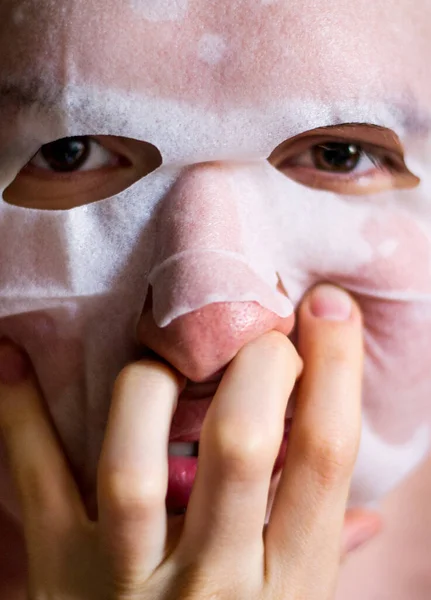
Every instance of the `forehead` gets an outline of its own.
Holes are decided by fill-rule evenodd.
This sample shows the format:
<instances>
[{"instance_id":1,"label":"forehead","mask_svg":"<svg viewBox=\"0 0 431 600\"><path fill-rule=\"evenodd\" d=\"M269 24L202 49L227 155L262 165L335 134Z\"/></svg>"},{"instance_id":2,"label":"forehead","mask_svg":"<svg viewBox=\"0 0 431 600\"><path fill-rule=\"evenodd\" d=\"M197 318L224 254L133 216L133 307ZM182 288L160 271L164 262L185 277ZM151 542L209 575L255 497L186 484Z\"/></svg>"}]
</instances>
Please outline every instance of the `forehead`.
<instances>
[{"instance_id":1,"label":"forehead","mask_svg":"<svg viewBox=\"0 0 431 600\"><path fill-rule=\"evenodd\" d=\"M148 96L173 99L220 111L233 107L263 106L272 101L344 98L353 102L359 97L371 100L391 96L427 106L431 99L431 78L427 77L427 59L431 54L431 3L427 0L401 0L391 5L389 18L387 0L361 0L339 3L323 3L305 0L104 0L102 10L100 0L2 0L0 11L0 79L7 80L42 78L51 89L73 82L142 93Z\"/></svg>"}]
</instances>

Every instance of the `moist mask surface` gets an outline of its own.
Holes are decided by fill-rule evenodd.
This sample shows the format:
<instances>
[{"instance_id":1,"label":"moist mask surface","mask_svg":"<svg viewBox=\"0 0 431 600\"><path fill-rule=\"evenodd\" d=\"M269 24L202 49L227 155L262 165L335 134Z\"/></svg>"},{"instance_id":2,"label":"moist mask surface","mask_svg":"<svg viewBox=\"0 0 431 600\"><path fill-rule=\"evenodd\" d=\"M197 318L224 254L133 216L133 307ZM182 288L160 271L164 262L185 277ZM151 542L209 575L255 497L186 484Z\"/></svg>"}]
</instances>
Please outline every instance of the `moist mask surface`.
<instances>
[{"instance_id":1,"label":"moist mask surface","mask_svg":"<svg viewBox=\"0 0 431 600\"><path fill-rule=\"evenodd\" d=\"M406 23L407 1L392 9L393 28L382 27L386 13L385 2L360 2L350 7L318 7L312 2L215 2L198 0L106 2L102 12L96 2L3 1L0 11L0 188L3 198L0 204L0 332L24 346L32 358L55 423L83 489L92 488L114 377L134 353L135 329L151 284L155 322L164 327L177 318L214 302L253 301L283 317L290 314L308 288L320 281L331 281L354 293L364 313L366 353L362 443L352 489L352 505L374 501L394 486L428 454L431 414L428 342L431 331L430 121L431 89L425 61L431 50L426 25L431 23L430 9L425 1L408 8L411 19ZM160 159L112 192L99 185L85 204L78 193L69 209L51 208L38 184L23 186L23 169L43 145L72 136L116 137L134 141L139 148L151 148ZM338 143L344 139L365 147L370 154L397 156L391 172L377 169L375 178L358 175L353 182L311 170L309 150L317 143ZM5 483L0 496L5 509L14 511L10 488ZM289 298L279 292L281 283Z\"/></svg>"}]
</instances>

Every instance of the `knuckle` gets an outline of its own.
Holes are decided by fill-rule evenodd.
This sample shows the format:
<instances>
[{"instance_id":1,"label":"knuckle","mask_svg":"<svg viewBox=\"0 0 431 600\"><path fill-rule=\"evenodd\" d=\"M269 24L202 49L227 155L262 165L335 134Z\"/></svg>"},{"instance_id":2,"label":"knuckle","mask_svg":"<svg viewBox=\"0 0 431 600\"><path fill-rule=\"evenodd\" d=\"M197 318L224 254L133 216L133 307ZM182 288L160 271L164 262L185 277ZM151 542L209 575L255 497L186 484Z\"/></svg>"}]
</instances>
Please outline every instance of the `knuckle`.
<instances>
[{"instance_id":1,"label":"knuckle","mask_svg":"<svg viewBox=\"0 0 431 600\"><path fill-rule=\"evenodd\" d=\"M40 476L35 465L27 466L25 469L21 468L16 474L16 479L18 483L19 491L22 503L27 514L37 511L38 515L42 519L44 515L50 515L55 505L55 498L52 490Z\"/></svg>"},{"instance_id":2,"label":"knuckle","mask_svg":"<svg viewBox=\"0 0 431 600\"><path fill-rule=\"evenodd\" d=\"M104 503L110 513L118 518L130 520L141 519L146 517L163 504L165 500L167 484L160 475L146 475L144 478L140 472L132 471L111 472L102 479L100 486L100 491L103 496Z\"/></svg>"},{"instance_id":3,"label":"knuckle","mask_svg":"<svg viewBox=\"0 0 431 600\"><path fill-rule=\"evenodd\" d=\"M350 368L352 360L351 352L349 352L349 348L345 341L336 339L330 340L326 338L324 347L320 348L319 355L320 360L324 363L326 367L332 370L346 369Z\"/></svg>"},{"instance_id":4,"label":"knuckle","mask_svg":"<svg viewBox=\"0 0 431 600\"><path fill-rule=\"evenodd\" d=\"M356 444L354 443L344 435L338 435L328 436L320 439L310 433L303 443L303 455L309 467L317 479L318 483L321 487L330 489L342 485L348 481L352 473L356 458Z\"/></svg>"},{"instance_id":5,"label":"knuckle","mask_svg":"<svg viewBox=\"0 0 431 600\"><path fill-rule=\"evenodd\" d=\"M318 336L314 349L314 358L316 362L324 367L327 372L339 373L341 371L345 373L356 373L362 371L363 347L362 335L353 335L352 331L347 337L341 329L336 329L329 334Z\"/></svg>"},{"instance_id":6,"label":"knuckle","mask_svg":"<svg viewBox=\"0 0 431 600\"><path fill-rule=\"evenodd\" d=\"M214 580L211 571L203 570L198 564L193 563L178 569L174 585L166 597L166 600L220 600L225 597L220 585L220 581L216 582Z\"/></svg>"},{"instance_id":7,"label":"knuckle","mask_svg":"<svg viewBox=\"0 0 431 600\"><path fill-rule=\"evenodd\" d=\"M248 423L241 423L237 425L230 423L219 427L215 437L215 450L221 467L225 473L229 473L235 480L253 480L261 477L262 473L271 468L271 459L274 459L273 454L274 441L269 439L264 430L256 424Z\"/></svg>"}]
</instances>

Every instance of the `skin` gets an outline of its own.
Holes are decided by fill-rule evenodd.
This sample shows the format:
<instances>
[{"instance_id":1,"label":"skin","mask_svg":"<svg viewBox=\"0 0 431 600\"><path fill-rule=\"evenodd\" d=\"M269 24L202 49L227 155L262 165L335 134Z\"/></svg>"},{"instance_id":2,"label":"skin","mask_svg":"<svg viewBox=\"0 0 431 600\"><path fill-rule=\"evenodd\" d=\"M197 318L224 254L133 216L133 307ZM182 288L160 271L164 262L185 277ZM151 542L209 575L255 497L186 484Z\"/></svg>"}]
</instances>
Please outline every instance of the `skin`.
<instances>
[{"instance_id":1,"label":"skin","mask_svg":"<svg viewBox=\"0 0 431 600\"><path fill-rule=\"evenodd\" d=\"M142 361L128 366L119 376L114 390L108 426L98 471L99 522L89 521L76 486L51 424L28 360L16 346L4 341L0 346L0 427L23 511L25 539L29 558L28 598L50 597L83 600L144 598L155 600L209 598L291 599L302 597L319 600L332 598L340 556L362 540L348 521L341 537L349 485L359 441L363 347L360 309L344 293L322 285L305 300L299 314L301 360L292 344L281 334L273 331L244 346L226 371L203 425L199 469L187 515L167 524L164 504L167 436L176 401L184 381L178 373L158 362ZM264 522L271 473L282 435L279 425L298 375L300 379L296 415L288 453L267 527ZM136 404L142 396L149 398L146 408L161 426L156 435L144 413L137 419ZM369 519L362 531L362 539L378 530L378 521ZM273 399L269 405L263 400L268 394Z\"/></svg>"},{"instance_id":2,"label":"skin","mask_svg":"<svg viewBox=\"0 0 431 600\"><path fill-rule=\"evenodd\" d=\"M342 101L358 105L384 102L409 109L406 121L415 122L412 135L393 125L408 160L413 162L414 179L430 171L421 161L426 157L431 91L428 73L430 7L427 1L397 3L387 24L387 3L368 0L336 6L307 2L253 4L254 11L243 10L243 26L237 27L234 10L226 11L222 3L193 2L193 19L189 22L145 22L136 11L123 9L118 2L107 2L102 15L91 1L66 14L74 67L65 73L63 28L59 27L60 39L54 33L57 14L48 3L23 3L28 10L22 21L10 19L17 2L4 0L0 9L1 82L13 76L26 83L32 75L42 73L52 90L58 82L66 84L71 73L77 85L104 85L109 93L129 91L131 81L137 92L151 94L154 109L164 99L185 102L222 118L237 109L250 109L253 115L266 114L273 103L284 103L292 114L296 99L306 107L285 137L300 135L328 123L309 124L305 118L309 105L330 106ZM429 379L429 325L419 306L410 313L408 304L391 302L382 307L364 293L360 300L371 350L378 348L380 361L369 361L367 407L377 430L390 442L408 442L423 419L429 396L426 385L421 397L425 406L414 412L409 402L412 385ZM272 329L286 334L292 324L252 303L226 303L208 305L175 321L168 328L158 328L150 311L144 311L138 329L139 344L157 350L171 365L194 380L203 380L227 364L243 346ZM424 186L408 197L395 194L386 198L389 205L402 209L389 219L379 214L377 198L367 196L377 190L371 186L362 190L378 214L369 216L365 234L375 255L370 264L344 276L342 283L355 290L359 278L366 290L379 278L392 289L407 288L429 294L429 264L430 244L414 217L406 219L404 197L412 200L408 207L427 201ZM94 486L98 441L104 436L100 426L110 401L105 395L91 416L97 424L86 438L81 426L82 412L69 419L69 410L80 408L65 407L61 424L58 415L55 424L82 491ZM220 190L230 168L216 163L205 167L194 164L178 186L189 200L209 200L208 190ZM214 65L193 59L203 30L216 30L220 22L230 44L230 62ZM317 204L308 205L317 222L326 224L312 240L329 252L327 241L344 229L348 238L346 247L336 248L336 258L352 245L349 226L357 220L355 212L340 226L331 207L323 219L321 196L315 196ZM182 147L179 157L165 141L175 137L175 122L168 123L160 144L167 162L198 155L195 148ZM4 109L3 149L16 142L16 102ZM270 153L283 139L272 140L262 151L260 138L266 136L266 128L250 131L249 122L237 125L251 137L249 150ZM25 152L19 155L18 171L43 144L56 136L45 132L36 141L24 139ZM394 237L402 241L391 262L378 254L381 245ZM81 353L79 342L63 374L62 383L75 376ZM315 180L315 173L301 171L302 181L327 190L328 178ZM121 173L120 188L133 182L143 171ZM208 152L208 140L196 134L188 144L195 140L199 151ZM151 141L160 141L141 114L136 121L143 121L141 132L148 128ZM255 44L243 43L260 27L264 34ZM287 214L283 227L291 236L297 230ZM217 140L222 148L236 146L234 137ZM296 190L293 200L307 202L310 194ZM130 62L130 46L142 49L141 56ZM32 26L38 22L49 23L51 35ZM402 187L385 176L383 181L392 191ZM25 328L27 315L18 315L16 329ZM102 35L94 36L94 14ZM85 200L82 188L73 195L81 202ZM107 130L112 129L113 121L103 115ZM49 401L54 406L58 390L53 389ZM419 221L426 224L428 216L419 214ZM102 133L125 135L118 129ZM91 458L82 451L91 446ZM400 397L395 411L392 399ZM361 120L369 120L367 114L360 113ZM337 181L336 193L344 193ZM405 430L399 433L399 423L405 424ZM9 271L8 257L2 262ZM49 376L56 366L48 365ZM91 185L98 190L98 178ZM104 188L103 198L112 192ZM173 41L177 50L172 58ZM100 135L100 130L85 132ZM146 161L136 160L136 167Z\"/></svg>"}]
</instances>

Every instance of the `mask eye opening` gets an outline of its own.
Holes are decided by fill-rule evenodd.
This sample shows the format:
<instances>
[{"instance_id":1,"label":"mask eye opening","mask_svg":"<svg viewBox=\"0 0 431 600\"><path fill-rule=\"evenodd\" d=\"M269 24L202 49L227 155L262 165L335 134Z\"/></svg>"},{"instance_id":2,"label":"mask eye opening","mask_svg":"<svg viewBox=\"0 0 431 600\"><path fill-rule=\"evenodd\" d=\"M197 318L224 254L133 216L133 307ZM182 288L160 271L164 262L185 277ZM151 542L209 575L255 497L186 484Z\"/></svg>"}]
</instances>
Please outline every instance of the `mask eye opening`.
<instances>
[{"instance_id":1,"label":"mask eye opening","mask_svg":"<svg viewBox=\"0 0 431 600\"><path fill-rule=\"evenodd\" d=\"M116 136L101 135L97 136L78 136L65 138L44 144L25 166L19 172L3 193L3 199L6 203L25 208L41 210L66 210L101 201L118 195L164 165L162 155L158 148L149 142Z\"/></svg>"}]
</instances>

